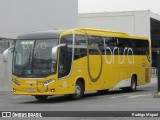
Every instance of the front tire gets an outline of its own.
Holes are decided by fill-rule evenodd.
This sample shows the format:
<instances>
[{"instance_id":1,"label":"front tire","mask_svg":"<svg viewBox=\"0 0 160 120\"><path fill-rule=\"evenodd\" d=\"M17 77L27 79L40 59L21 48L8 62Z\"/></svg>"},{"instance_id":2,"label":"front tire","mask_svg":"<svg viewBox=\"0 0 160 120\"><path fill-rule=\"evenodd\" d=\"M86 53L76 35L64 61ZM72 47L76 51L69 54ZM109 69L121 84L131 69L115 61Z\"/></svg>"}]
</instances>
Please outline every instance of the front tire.
<instances>
[{"instance_id":1,"label":"front tire","mask_svg":"<svg viewBox=\"0 0 160 120\"><path fill-rule=\"evenodd\" d=\"M75 92L74 94L70 95L71 99L76 100L82 98L84 94L84 88L82 82L78 81L77 81L76 85Z\"/></svg>"}]
</instances>

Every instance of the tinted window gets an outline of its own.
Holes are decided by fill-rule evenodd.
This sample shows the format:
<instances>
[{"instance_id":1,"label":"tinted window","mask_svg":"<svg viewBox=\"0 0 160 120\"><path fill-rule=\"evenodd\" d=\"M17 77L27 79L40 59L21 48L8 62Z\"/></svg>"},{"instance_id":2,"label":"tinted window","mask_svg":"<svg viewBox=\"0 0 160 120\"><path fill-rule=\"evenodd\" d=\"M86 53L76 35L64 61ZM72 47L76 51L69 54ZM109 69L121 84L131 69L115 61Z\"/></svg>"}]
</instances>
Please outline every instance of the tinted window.
<instances>
[{"instance_id":1,"label":"tinted window","mask_svg":"<svg viewBox=\"0 0 160 120\"><path fill-rule=\"evenodd\" d=\"M61 39L61 43L59 44L64 44L62 43L68 44L64 47L61 47L60 50L60 55L59 60L60 58L59 63L59 68L57 69L59 69L58 73L59 71L58 77L61 78L59 77L64 77L68 75L69 75L69 74L71 70L72 57L72 53L73 45L72 47L73 43L72 40L73 36L71 35L65 35L67 36L63 36Z\"/></svg>"},{"instance_id":2,"label":"tinted window","mask_svg":"<svg viewBox=\"0 0 160 120\"><path fill-rule=\"evenodd\" d=\"M90 49L89 50L89 54L92 55L99 55L99 54L98 50L96 50L98 49L99 49L102 53L104 51L104 47L103 43L104 45L103 38L99 36L88 36L88 45L92 46L93 48L93 49L92 48ZM94 49L95 48L98 48L96 49Z\"/></svg>"},{"instance_id":3,"label":"tinted window","mask_svg":"<svg viewBox=\"0 0 160 120\"><path fill-rule=\"evenodd\" d=\"M87 54L87 46L86 39L85 35L76 35L75 40L75 46L74 59L78 59L82 57L85 57Z\"/></svg>"},{"instance_id":4,"label":"tinted window","mask_svg":"<svg viewBox=\"0 0 160 120\"><path fill-rule=\"evenodd\" d=\"M127 49L131 48L133 51L134 51L132 48L133 47L130 39L126 38L117 38L117 46L119 50L119 55L127 55ZM128 54L131 54L131 52L128 52Z\"/></svg>"},{"instance_id":5,"label":"tinted window","mask_svg":"<svg viewBox=\"0 0 160 120\"><path fill-rule=\"evenodd\" d=\"M138 55L148 55L149 53L149 45L148 41L144 40L139 40L133 39L132 43L133 41L133 47L135 50L135 54Z\"/></svg>"},{"instance_id":6,"label":"tinted window","mask_svg":"<svg viewBox=\"0 0 160 120\"><path fill-rule=\"evenodd\" d=\"M106 52L106 56L107 54L111 54L111 50L113 55L114 52L114 55L118 55L117 54L121 55L125 54L125 55L129 54L130 55L134 54L135 55L148 55L149 53L149 44L147 40L130 39L128 38L111 38L107 37L109 38L103 38L105 39L104 44L104 48ZM133 54L132 52L128 52L127 54L127 49L133 50Z\"/></svg>"},{"instance_id":7,"label":"tinted window","mask_svg":"<svg viewBox=\"0 0 160 120\"><path fill-rule=\"evenodd\" d=\"M113 54L112 51L114 51L114 54L117 54L117 50L113 50L117 47L117 39L116 38L106 37L102 39L104 39L104 46L105 54L108 55Z\"/></svg>"}]
</instances>

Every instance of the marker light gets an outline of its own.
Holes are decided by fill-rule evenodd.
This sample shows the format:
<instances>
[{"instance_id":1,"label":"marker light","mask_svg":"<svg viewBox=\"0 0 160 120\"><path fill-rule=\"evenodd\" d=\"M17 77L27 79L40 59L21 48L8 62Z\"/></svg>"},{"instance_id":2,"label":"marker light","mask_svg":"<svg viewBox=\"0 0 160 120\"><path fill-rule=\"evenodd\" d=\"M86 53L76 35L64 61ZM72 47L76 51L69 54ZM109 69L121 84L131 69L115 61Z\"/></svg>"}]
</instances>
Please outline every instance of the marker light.
<instances>
[{"instance_id":1,"label":"marker light","mask_svg":"<svg viewBox=\"0 0 160 120\"><path fill-rule=\"evenodd\" d=\"M51 89L51 92L54 92L55 90L56 89Z\"/></svg>"},{"instance_id":2,"label":"marker light","mask_svg":"<svg viewBox=\"0 0 160 120\"><path fill-rule=\"evenodd\" d=\"M13 79L12 81L16 84L20 86L20 83L16 80Z\"/></svg>"},{"instance_id":3,"label":"marker light","mask_svg":"<svg viewBox=\"0 0 160 120\"><path fill-rule=\"evenodd\" d=\"M16 92L16 89L13 88L13 92Z\"/></svg>"},{"instance_id":4,"label":"marker light","mask_svg":"<svg viewBox=\"0 0 160 120\"><path fill-rule=\"evenodd\" d=\"M56 80L51 79L53 80L48 80L44 82L44 86L46 86L50 84Z\"/></svg>"}]
</instances>

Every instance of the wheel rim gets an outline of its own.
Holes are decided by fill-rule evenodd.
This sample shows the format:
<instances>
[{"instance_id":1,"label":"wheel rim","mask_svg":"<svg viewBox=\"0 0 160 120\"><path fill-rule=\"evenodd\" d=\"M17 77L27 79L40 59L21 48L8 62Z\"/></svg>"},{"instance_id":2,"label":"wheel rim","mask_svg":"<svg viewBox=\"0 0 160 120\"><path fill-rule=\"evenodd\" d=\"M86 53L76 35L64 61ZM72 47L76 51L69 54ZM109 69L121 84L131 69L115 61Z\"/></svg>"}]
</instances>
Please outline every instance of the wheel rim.
<instances>
[{"instance_id":1,"label":"wheel rim","mask_svg":"<svg viewBox=\"0 0 160 120\"><path fill-rule=\"evenodd\" d=\"M75 92L78 97L81 93L81 87L80 86L76 86L76 91Z\"/></svg>"}]
</instances>

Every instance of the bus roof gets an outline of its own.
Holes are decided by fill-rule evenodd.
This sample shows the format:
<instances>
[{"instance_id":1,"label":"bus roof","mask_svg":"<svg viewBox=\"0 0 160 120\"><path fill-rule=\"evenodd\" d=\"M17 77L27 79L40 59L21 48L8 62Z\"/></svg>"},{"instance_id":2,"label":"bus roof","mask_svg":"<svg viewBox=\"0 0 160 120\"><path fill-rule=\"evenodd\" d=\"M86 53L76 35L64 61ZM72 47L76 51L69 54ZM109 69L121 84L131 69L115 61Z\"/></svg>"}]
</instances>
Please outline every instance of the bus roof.
<instances>
[{"instance_id":1,"label":"bus roof","mask_svg":"<svg viewBox=\"0 0 160 120\"><path fill-rule=\"evenodd\" d=\"M149 40L148 39L147 37L137 36L130 35L126 33L122 32L115 31L109 30L100 29L90 28L77 28L73 29L69 29L57 30L52 30L40 31L34 32L23 34L18 36L18 39L45 39L58 38L62 32L63 35L67 34L71 34L73 31L74 30L78 33L82 34L97 35L102 36L115 37L128 38L141 39L145 39Z\"/></svg>"},{"instance_id":2,"label":"bus roof","mask_svg":"<svg viewBox=\"0 0 160 120\"><path fill-rule=\"evenodd\" d=\"M52 39L50 38L54 39L52 38L58 38L61 33L65 31L63 30L48 30L44 31L40 31L34 32L23 34L18 36L18 39Z\"/></svg>"},{"instance_id":3,"label":"bus roof","mask_svg":"<svg viewBox=\"0 0 160 120\"><path fill-rule=\"evenodd\" d=\"M148 41L148 38L147 37L139 36L130 35L126 33L117 31L109 30L102 29L88 28L79 28L75 30L79 31L83 32L82 31L88 34L93 35L107 36L112 37L116 37L127 38L142 39L147 39Z\"/></svg>"}]
</instances>

